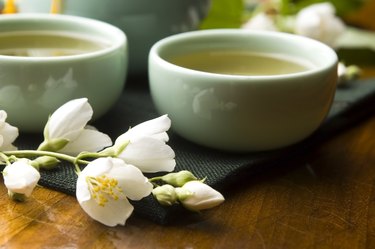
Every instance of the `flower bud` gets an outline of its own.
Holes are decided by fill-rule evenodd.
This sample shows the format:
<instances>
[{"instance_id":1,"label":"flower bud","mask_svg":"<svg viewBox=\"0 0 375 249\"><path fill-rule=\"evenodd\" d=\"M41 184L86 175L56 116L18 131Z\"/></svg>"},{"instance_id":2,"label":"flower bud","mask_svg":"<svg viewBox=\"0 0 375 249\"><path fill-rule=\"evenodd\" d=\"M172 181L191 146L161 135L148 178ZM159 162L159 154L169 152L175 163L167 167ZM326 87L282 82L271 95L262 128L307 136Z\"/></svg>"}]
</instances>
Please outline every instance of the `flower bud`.
<instances>
[{"instance_id":1,"label":"flower bud","mask_svg":"<svg viewBox=\"0 0 375 249\"><path fill-rule=\"evenodd\" d=\"M175 189L172 185L167 184L165 185L159 186L152 190L152 193L161 205L170 206L176 203L177 201L177 195Z\"/></svg>"},{"instance_id":2,"label":"flower bud","mask_svg":"<svg viewBox=\"0 0 375 249\"><path fill-rule=\"evenodd\" d=\"M348 82L355 80L360 77L361 73L361 72L360 68L354 65L351 65L347 66L343 63L341 61L338 65L338 74L339 84L345 83Z\"/></svg>"},{"instance_id":3,"label":"flower bud","mask_svg":"<svg viewBox=\"0 0 375 249\"><path fill-rule=\"evenodd\" d=\"M197 178L189 171L184 170L174 173L170 173L165 175L161 177L161 180L176 187L180 187L190 181L197 180Z\"/></svg>"},{"instance_id":4,"label":"flower bud","mask_svg":"<svg viewBox=\"0 0 375 249\"><path fill-rule=\"evenodd\" d=\"M5 167L3 171L4 184L11 193L24 195L29 198L32 192L40 178L40 174L37 169L36 169L30 164L30 160L23 158ZM14 198L19 198L17 197L11 197Z\"/></svg>"},{"instance_id":5,"label":"flower bud","mask_svg":"<svg viewBox=\"0 0 375 249\"><path fill-rule=\"evenodd\" d=\"M335 7L331 3L327 2L325 3L321 3L313 4L303 9L297 14L295 24L295 34L306 36L320 41L332 47L335 47L339 36L343 34L346 28L344 22L335 15Z\"/></svg>"},{"instance_id":6,"label":"flower bud","mask_svg":"<svg viewBox=\"0 0 375 249\"><path fill-rule=\"evenodd\" d=\"M206 209L212 208L220 204L225 200L221 193L220 193L201 181L189 181L184 185L180 188L175 189L177 196L182 205L186 208L193 211L198 211Z\"/></svg>"}]
</instances>

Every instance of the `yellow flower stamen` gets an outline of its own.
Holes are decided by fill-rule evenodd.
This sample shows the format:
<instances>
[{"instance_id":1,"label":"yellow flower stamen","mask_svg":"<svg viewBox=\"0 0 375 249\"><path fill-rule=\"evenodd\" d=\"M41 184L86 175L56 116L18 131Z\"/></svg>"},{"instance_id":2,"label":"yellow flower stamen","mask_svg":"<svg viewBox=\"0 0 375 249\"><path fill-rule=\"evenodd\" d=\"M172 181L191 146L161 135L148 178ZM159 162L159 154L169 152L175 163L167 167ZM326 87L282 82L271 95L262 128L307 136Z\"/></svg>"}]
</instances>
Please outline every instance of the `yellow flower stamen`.
<instances>
[{"instance_id":1,"label":"yellow flower stamen","mask_svg":"<svg viewBox=\"0 0 375 249\"><path fill-rule=\"evenodd\" d=\"M91 195L100 206L105 206L105 205L109 200L110 199L117 201L117 200L126 198L127 197L123 194L123 190L118 186L118 182L117 179L111 178L105 175L94 177L88 176L86 177L86 181L88 185Z\"/></svg>"}]
</instances>

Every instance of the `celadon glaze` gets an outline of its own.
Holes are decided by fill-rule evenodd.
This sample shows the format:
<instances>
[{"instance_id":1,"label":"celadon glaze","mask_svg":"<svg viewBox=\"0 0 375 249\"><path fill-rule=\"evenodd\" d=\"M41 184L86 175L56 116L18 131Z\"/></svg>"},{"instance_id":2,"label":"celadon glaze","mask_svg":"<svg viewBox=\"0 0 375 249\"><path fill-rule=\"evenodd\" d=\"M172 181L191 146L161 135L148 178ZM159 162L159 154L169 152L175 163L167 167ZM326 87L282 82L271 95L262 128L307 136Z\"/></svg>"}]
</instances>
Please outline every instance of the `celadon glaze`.
<instances>
[{"instance_id":1,"label":"celadon glaze","mask_svg":"<svg viewBox=\"0 0 375 249\"><path fill-rule=\"evenodd\" d=\"M318 128L325 118L329 110L335 94L337 75L337 55L332 49L321 43L307 38L282 33L270 32L261 32L238 30L206 30L185 33L169 37L160 41L154 45L150 52L149 59L149 74L151 94L154 102L159 113L169 115L172 121L172 128L183 137L198 144L218 149L241 152L271 150L294 144L306 138ZM187 69L172 64L165 60L168 56L202 50L207 48L224 49L244 49L258 52L287 54L306 59L315 66L310 70L293 74L270 76L244 76L216 74Z\"/></svg>"},{"instance_id":2,"label":"celadon glaze","mask_svg":"<svg viewBox=\"0 0 375 249\"><path fill-rule=\"evenodd\" d=\"M109 44L105 48L92 52L76 55L52 57L29 57L7 56L0 55L0 108L8 113L7 121L24 132L41 132L50 114L67 101L77 98L87 97L94 110L94 118L101 116L111 108L121 94L125 82L127 63L127 42L125 34L119 29L105 23L85 18L59 15L38 14L7 15L0 18L0 36L2 32L25 31L67 31L89 36L94 40L101 40Z\"/></svg>"}]
</instances>

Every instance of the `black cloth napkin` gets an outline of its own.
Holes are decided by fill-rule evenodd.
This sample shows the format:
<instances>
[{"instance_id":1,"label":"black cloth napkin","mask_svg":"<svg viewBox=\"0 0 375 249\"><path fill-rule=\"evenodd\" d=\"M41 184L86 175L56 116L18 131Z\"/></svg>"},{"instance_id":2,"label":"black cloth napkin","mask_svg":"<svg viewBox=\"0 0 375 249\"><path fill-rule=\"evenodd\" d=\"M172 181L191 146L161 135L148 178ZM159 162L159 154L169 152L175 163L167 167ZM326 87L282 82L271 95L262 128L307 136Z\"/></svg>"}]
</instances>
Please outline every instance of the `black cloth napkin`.
<instances>
[{"instance_id":1,"label":"black cloth napkin","mask_svg":"<svg viewBox=\"0 0 375 249\"><path fill-rule=\"evenodd\" d=\"M221 191L229 189L235 182L244 180L244 176L251 176L269 170L275 165L290 160L306 153L313 147L367 117L375 113L375 79L369 79L352 82L338 88L332 108L325 122L313 135L296 145L274 151L240 154L224 152L203 147L192 143L180 137L171 130L169 133L170 137L169 145L175 150L177 166L176 171L184 169L192 171L197 176L201 178L207 177L206 183ZM159 116L154 108L147 86L141 84L141 88L130 81L123 94L112 110L103 117L93 123L99 130L108 134L114 139L121 134L126 132L128 128L142 122ZM164 207L159 205L151 195L138 202L133 202L136 214L161 224L165 224L181 215L186 215L187 211L177 205L170 207ZM64 164L53 170L41 172L42 176L40 181L40 185L75 196L75 186L77 177L71 164ZM22 148L38 145L42 140L42 135L33 135L21 134L16 145Z\"/></svg>"}]
</instances>

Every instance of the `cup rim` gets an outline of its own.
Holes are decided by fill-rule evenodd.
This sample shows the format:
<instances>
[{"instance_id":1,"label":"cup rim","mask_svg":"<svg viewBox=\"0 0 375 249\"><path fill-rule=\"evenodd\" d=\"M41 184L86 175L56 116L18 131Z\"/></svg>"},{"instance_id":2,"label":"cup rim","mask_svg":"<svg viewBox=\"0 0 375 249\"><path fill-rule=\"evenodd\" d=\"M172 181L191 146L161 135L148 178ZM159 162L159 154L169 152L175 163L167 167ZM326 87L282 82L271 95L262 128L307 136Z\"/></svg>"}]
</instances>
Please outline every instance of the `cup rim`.
<instances>
[{"instance_id":1,"label":"cup rim","mask_svg":"<svg viewBox=\"0 0 375 249\"><path fill-rule=\"evenodd\" d=\"M303 77L313 75L325 70L327 70L338 65L338 57L335 51L327 45L319 41L306 37L298 35L280 32L239 29L232 29L213 29L193 31L186 32L174 35L161 39L152 46L149 53L149 67L152 60L156 60L152 63L157 63L161 66L167 67L176 72L193 74L199 76L199 75L212 77L241 80L257 79L274 80L285 79L293 77ZM295 41L301 42L301 44L310 44L320 48L320 49L326 53L330 60L320 67L320 65L311 69L305 71L285 74L267 75L247 75L225 74L215 73L186 68L172 63L166 60L159 54L160 50L171 44L181 42L187 39L198 39L202 37L221 37L236 36L261 36L276 39L292 39Z\"/></svg>"},{"instance_id":2,"label":"cup rim","mask_svg":"<svg viewBox=\"0 0 375 249\"><path fill-rule=\"evenodd\" d=\"M108 46L98 50L86 52L81 54L67 55L58 56L38 57L14 56L0 55L0 60L19 62L32 62L67 61L87 59L103 56L117 50L123 46L127 46L127 38L125 33L118 28L108 23L90 18L61 14L35 13L17 13L19 14L3 15L0 19L0 28L2 23L23 22L52 22L61 23L65 22L69 24L78 24L85 25L90 28L94 28L113 35L110 37L117 37L115 42L110 42ZM0 35L2 33L10 32L12 31L0 31ZM26 32L35 31L32 29L27 29ZM108 40L105 36L103 39ZM34 29L38 31L38 27ZM50 31L54 31L52 27ZM97 35L89 35L94 37Z\"/></svg>"}]
</instances>

